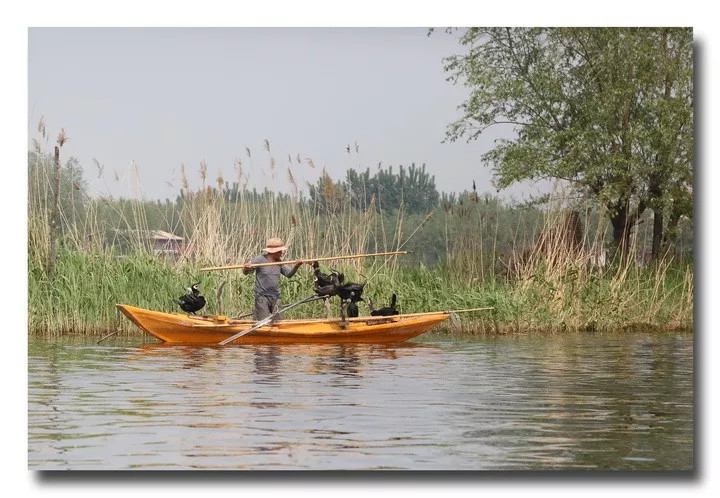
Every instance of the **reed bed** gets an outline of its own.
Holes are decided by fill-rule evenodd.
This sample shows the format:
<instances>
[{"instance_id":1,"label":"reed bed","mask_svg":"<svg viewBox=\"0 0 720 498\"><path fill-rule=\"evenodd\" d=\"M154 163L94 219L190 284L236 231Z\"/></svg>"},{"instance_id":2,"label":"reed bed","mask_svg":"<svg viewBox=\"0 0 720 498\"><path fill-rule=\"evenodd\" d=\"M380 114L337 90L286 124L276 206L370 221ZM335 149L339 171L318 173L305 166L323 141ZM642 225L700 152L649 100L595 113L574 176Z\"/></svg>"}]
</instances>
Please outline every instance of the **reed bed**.
<instances>
[{"instance_id":1,"label":"reed bed","mask_svg":"<svg viewBox=\"0 0 720 498\"><path fill-rule=\"evenodd\" d=\"M73 334L100 335L110 330L132 335L139 332L113 306L118 302L161 311L179 311L171 300L185 293L185 288L198 280L209 303L203 313L236 316L252 311L253 277L234 271L200 273L200 267L235 264L253 259L271 236L281 236L291 248L287 258L412 249L411 257L388 257L336 262L350 280L367 282L365 296L381 307L396 293L400 310L406 313L491 306L495 310L464 315L460 321L447 321L446 330L464 334L515 333L533 330L567 331L572 330L601 331L645 326L657 329L693 329L693 263L680 254L670 252L651 265L640 265L634 257L602 262L608 229L602 213L587 207L572 217L565 205L552 204L544 211L503 204L497 198L469 196L451 206L445 204L428 214L384 213L372 201L359 208L326 185L333 204L313 202L304 197L291 166L286 173L292 188L291 194L249 191L240 160L236 165L237 180L231 184L220 176L209 186L206 165L201 164L202 185L193 190L184 176L180 197L174 202L157 203L108 197L89 198L70 182L59 187L66 193L60 202L58 251L50 273L52 164L38 149L29 159L28 234L28 301L30 333L54 335ZM185 244L179 258L157 255L145 234L152 229L162 229L184 237ZM282 279L283 302L292 302L312 294L311 268L305 265L293 279ZM320 302L288 312L288 317L325 316L325 309ZM279 170L267 144L268 165L273 175ZM635 237L634 253L643 243L640 237ZM217 291L222 288L222 309Z\"/></svg>"},{"instance_id":2,"label":"reed bed","mask_svg":"<svg viewBox=\"0 0 720 498\"><path fill-rule=\"evenodd\" d=\"M658 329L692 329L692 272L664 264L638 272L630 271L620 277L581 276L578 282L576 273L541 268L531 279L479 285L458 281L443 267L400 267L396 272L380 273L367 285L365 295L380 306L385 305L393 291L398 295L398 306L402 312L461 309L482 306L493 306L496 310L463 315L461 325L448 321L449 328L470 333L514 333L532 330L612 330L642 326ZM155 256L138 254L122 257L107 254L74 251L61 254L54 280L49 282L36 267L29 276L29 327L31 332L47 334L99 334L105 331L119 329L126 333L136 333L134 327L115 310L114 303L125 303L166 312L179 311L171 300L184 293L185 286L199 279L198 265L194 263L175 264L156 260ZM202 275L202 289L209 301L204 313L237 316L252 311L252 276L243 276L241 272L212 272ZM293 302L312 293L311 268L304 265L293 279L283 279L282 289L284 302ZM322 303L311 303L305 307L292 310L287 317L317 317L326 315ZM217 290L224 279L222 311L218 308ZM362 281L362 275L347 270L348 278ZM333 302L333 313L337 316L337 305Z\"/></svg>"}]
</instances>

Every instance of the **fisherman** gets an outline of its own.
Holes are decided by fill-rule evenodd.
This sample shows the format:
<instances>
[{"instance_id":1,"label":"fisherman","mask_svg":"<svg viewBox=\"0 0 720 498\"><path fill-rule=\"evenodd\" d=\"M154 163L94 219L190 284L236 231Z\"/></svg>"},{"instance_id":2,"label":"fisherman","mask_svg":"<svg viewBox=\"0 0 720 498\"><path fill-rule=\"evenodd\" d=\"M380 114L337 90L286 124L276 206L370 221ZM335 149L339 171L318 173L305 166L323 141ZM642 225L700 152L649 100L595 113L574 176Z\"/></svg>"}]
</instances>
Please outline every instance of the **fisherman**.
<instances>
[{"instance_id":1,"label":"fisherman","mask_svg":"<svg viewBox=\"0 0 720 498\"><path fill-rule=\"evenodd\" d=\"M281 274L288 278L292 277L304 261L298 261L294 266L290 264L267 266L252 268L252 264L280 262L284 252L288 249L279 238L270 238L267 242L267 247L262 250L263 254L243 265L243 273L246 275L254 271L256 272L255 285L255 300L253 316L256 321L261 320L278 311L281 306L280 291L279 287ZM283 318L281 313L277 319Z\"/></svg>"}]
</instances>

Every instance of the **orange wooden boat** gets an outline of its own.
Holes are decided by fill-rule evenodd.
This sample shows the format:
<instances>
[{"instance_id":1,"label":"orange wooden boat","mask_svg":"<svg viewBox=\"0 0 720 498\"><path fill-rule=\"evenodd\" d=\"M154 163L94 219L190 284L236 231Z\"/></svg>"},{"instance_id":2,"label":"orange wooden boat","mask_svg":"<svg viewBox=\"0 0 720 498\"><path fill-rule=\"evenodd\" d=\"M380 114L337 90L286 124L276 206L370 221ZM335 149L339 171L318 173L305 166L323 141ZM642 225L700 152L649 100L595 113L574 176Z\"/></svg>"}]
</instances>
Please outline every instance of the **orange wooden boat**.
<instances>
[{"instance_id":1,"label":"orange wooden boat","mask_svg":"<svg viewBox=\"0 0 720 498\"><path fill-rule=\"evenodd\" d=\"M383 317L370 316L348 319L346 328L341 327L341 319L320 319L280 320L255 330L236 339L232 344L313 343L388 343L401 342L420 335L447 318L450 311L406 314ZM176 313L164 313L126 305L118 304L117 308L142 330L164 342L171 343L198 344L216 344L253 325L253 320L232 319L224 316L209 316L205 317Z\"/></svg>"}]
</instances>

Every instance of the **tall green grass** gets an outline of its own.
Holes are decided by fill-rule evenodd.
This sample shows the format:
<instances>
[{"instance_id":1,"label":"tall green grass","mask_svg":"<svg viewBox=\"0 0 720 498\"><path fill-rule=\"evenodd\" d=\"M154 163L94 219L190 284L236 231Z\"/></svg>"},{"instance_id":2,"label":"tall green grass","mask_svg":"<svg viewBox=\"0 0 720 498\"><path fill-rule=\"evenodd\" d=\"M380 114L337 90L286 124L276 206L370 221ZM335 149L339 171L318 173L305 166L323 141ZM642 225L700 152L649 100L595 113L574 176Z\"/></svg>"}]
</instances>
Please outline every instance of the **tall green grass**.
<instances>
[{"instance_id":1,"label":"tall green grass","mask_svg":"<svg viewBox=\"0 0 720 498\"><path fill-rule=\"evenodd\" d=\"M415 248L435 254L431 265L417 253L403 262L402 257L338 261L336 265L353 281L367 281L365 296L383 306L395 292L402 313L493 306L495 310L462 315L459 331L501 333L531 330L604 330L635 326L690 329L693 325L693 264L670 253L649 267L638 265L633 257L611 262L602 267L593 263L606 244L607 225L602 214L586 208L583 228L568 229L566 206L550 205L546 212L530 210L510 218L516 208L503 206L498 200L468 196L462 205L439 207L434 213L410 216L401 209L392 214L378 212L373 202L361 209L352 207L349 198L338 197L331 207L318 205L303 197L290 167L286 174L294 190L288 195L240 189L230 202L225 179L218 177L214 187L207 184L207 166L201 167L202 185L192 191L185 177L180 202L163 205L163 227L185 237L187 249L179 260L157 257L142 234L151 228L146 201L106 198L73 198L73 189L61 208L62 231L54 274L47 271L50 240L48 199L52 196L51 170L39 153L30 166L28 207L29 327L31 333L57 334L98 334L110 330L137 333L131 324L115 310L116 302L162 311L179 311L171 300L185 293L185 287L199 280L208 304L203 313L236 316L252 311L253 277L234 271L200 273L199 267L245 262L257 255L269 237L281 236L291 248L288 258L345 254ZM313 293L310 267L304 266L294 278L281 281L284 302L293 302ZM287 317L324 316L325 310L320 302L290 311ZM236 167L238 184L245 185L241 162ZM274 176L276 165L267 145L269 166ZM222 286L224 309L219 309L217 291ZM639 251L639 237L632 251Z\"/></svg>"},{"instance_id":2,"label":"tall green grass","mask_svg":"<svg viewBox=\"0 0 720 498\"><path fill-rule=\"evenodd\" d=\"M470 333L502 333L532 330L611 330L634 326L680 329L692 328L692 269L673 266L633 270L624 277L594 276L584 280L572 272L559 273L540 268L529 280L478 285L453 278L445 267L399 267L391 271L377 273L366 286L365 298L371 298L377 306L385 305L394 291L398 296L398 307L404 313L492 306L494 310L461 315L463 326L447 324ZM109 254L67 251L61 254L54 279L49 281L41 268L31 267L29 279L29 325L31 332L48 334L95 333L119 329L127 333L137 332L113 305L123 303L166 312L179 311L171 300L185 293L185 287L198 280L209 303L202 313L238 316L252 311L254 278L238 272L218 272L200 273L196 263L173 264L142 253L121 257ZM292 302L312 294L311 268L306 265L291 279L282 279L283 302ZM312 303L287 313L289 318L326 316L322 303ZM363 281L369 266L357 273L351 269L346 273L349 279ZM217 289L227 279L223 288L223 310L218 309ZM333 313L338 314L337 303L332 303ZM368 314L368 309L361 304L361 313Z\"/></svg>"}]
</instances>

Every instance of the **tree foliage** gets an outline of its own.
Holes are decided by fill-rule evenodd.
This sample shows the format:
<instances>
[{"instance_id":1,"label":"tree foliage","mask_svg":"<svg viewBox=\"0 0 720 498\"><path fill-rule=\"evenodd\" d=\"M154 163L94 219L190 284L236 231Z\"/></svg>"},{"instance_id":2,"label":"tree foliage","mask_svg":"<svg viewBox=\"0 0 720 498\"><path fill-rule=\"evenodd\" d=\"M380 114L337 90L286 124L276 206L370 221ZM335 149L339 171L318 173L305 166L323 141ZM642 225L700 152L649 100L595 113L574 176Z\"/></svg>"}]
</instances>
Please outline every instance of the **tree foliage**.
<instances>
[{"instance_id":1,"label":"tree foliage","mask_svg":"<svg viewBox=\"0 0 720 498\"><path fill-rule=\"evenodd\" d=\"M309 185L309 198L322 209L332 213L341 206L343 199L348 198L352 207L365 210L372 206L379 211L392 214L402 207L409 214L421 213L426 214L437 206L440 195L436 189L434 176L429 175L424 164L418 168L413 162L407 169L401 164L395 173L392 166L385 169L379 167L375 174L371 175L369 167L363 173L349 168L344 180L334 182L325 171L314 185Z\"/></svg>"},{"instance_id":2,"label":"tree foliage","mask_svg":"<svg viewBox=\"0 0 720 498\"><path fill-rule=\"evenodd\" d=\"M515 132L515 138L500 140L482 159L493 168L496 185L502 188L521 180L561 179L571 183L577 190L595 199L607 208L616 242L622 246L628 242L632 229L646 208L650 208L666 216L671 226L682 216L692 217L693 137L693 85L692 30L688 28L470 28L460 38L460 43L467 48L467 53L448 57L445 68L453 82L461 81L472 90L468 100L461 105L462 117L448 127L447 140L476 139L490 126L507 125Z\"/></svg>"}]
</instances>

